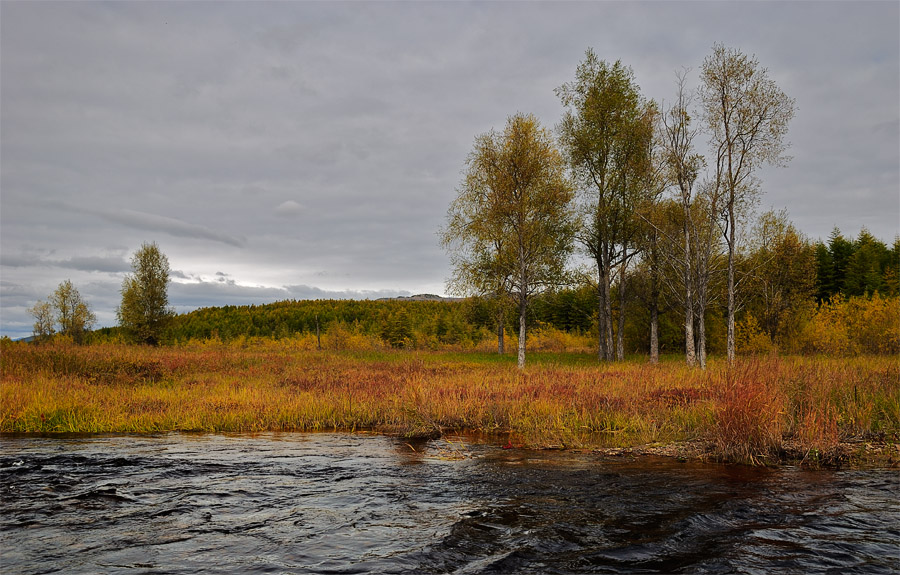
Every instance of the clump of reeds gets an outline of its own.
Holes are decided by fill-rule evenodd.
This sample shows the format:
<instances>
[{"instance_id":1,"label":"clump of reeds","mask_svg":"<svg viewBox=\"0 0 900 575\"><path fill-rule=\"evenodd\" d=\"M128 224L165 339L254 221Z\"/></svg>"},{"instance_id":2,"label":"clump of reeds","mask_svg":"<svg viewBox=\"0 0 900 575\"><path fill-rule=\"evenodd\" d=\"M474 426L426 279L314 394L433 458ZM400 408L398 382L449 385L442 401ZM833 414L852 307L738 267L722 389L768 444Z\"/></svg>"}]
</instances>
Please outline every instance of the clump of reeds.
<instances>
[{"instance_id":1,"label":"clump of reeds","mask_svg":"<svg viewBox=\"0 0 900 575\"><path fill-rule=\"evenodd\" d=\"M724 371L718 392L715 421L716 425L714 435L718 453L726 459L758 463L778 454L781 448L784 429L784 411L785 399L778 386L778 364L773 362L747 361Z\"/></svg>"}]
</instances>

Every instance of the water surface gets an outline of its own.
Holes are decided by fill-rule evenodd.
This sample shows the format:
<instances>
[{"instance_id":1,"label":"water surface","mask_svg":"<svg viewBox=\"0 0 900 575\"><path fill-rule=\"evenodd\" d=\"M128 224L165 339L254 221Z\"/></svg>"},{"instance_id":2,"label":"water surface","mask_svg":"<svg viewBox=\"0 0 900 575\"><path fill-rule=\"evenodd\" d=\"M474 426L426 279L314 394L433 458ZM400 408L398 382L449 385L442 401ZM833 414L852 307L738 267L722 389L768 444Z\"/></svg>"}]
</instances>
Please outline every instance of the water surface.
<instances>
[{"instance_id":1,"label":"water surface","mask_svg":"<svg viewBox=\"0 0 900 575\"><path fill-rule=\"evenodd\" d=\"M499 449L495 444L458 440L413 443L378 435L294 434L101 436L62 439L9 437L0 438L0 567L3 573L828 573L900 573L900 487L896 470L812 471L794 468L768 469L681 462L661 458L619 459L586 454Z\"/></svg>"}]
</instances>

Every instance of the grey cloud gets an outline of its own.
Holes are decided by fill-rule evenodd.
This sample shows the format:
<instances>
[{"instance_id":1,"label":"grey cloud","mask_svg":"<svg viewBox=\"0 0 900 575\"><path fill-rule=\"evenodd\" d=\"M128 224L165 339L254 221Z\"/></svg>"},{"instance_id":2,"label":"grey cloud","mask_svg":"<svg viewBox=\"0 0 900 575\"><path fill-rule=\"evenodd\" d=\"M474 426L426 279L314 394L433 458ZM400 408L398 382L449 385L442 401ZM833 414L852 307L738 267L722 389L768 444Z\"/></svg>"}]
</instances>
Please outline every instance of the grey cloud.
<instances>
[{"instance_id":1,"label":"grey cloud","mask_svg":"<svg viewBox=\"0 0 900 575\"><path fill-rule=\"evenodd\" d=\"M292 218L302 213L303 211L303 206L295 201L289 200L280 204L275 210L276 216L283 217Z\"/></svg>"},{"instance_id":2,"label":"grey cloud","mask_svg":"<svg viewBox=\"0 0 900 575\"><path fill-rule=\"evenodd\" d=\"M60 267L90 272L94 271L109 273L118 273L127 272L131 270L130 264L120 257L75 257L64 260L61 260L55 263Z\"/></svg>"},{"instance_id":3,"label":"grey cloud","mask_svg":"<svg viewBox=\"0 0 900 575\"><path fill-rule=\"evenodd\" d=\"M130 271L130 264L121 257L117 256L82 256L63 259L55 259L34 254L30 255L23 253L18 254L2 253L0 257L0 265L13 268L32 267L36 266L47 267L56 267L87 272L118 273Z\"/></svg>"},{"instance_id":4,"label":"grey cloud","mask_svg":"<svg viewBox=\"0 0 900 575\"><path fill-rule=\"evenodd\" d=\"M220 233L204 226L189 223L179 219L126 209L99 211L100 216L112 222L131 227L156 232L164 232L174 236L209 240L223 243L237 247L243 247L247 241L243 238Z\"/></svg>"},{"instance_id":5,"label":"grey cloud","mask_svg":"<svg viewBox=\"0 0 900 575\"><path fill-rule=\"evenodd\" d=\"M0 255L0 265L13 268L34 266L41 263L36 258L22 254L13 254L2 252Z\"/></svg>"},{"instance_id":6,"label":"grey cloud","mask_svg":"<svg viewBox=\"0 0 900 575\"><path fill-rule=\"evenodd\" d=\"M45 298L47 294L41 293L32 286L20 283L12 282L4 279L0 281L0 297L2 297L4 311L9 307L17 307L21 308L28 307L34 304L37 299Z\"/></svg>"}]
</instances>

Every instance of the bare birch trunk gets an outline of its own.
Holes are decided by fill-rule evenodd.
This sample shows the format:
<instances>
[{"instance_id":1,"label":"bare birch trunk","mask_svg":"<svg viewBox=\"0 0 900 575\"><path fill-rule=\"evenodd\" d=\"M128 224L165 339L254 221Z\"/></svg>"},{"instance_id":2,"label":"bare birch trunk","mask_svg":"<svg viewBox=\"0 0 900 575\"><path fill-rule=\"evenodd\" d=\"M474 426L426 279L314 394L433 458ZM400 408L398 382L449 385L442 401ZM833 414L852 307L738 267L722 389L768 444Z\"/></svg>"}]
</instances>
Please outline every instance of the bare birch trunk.
<instances>
[{"instance_id":1,"label":"bare birch trunk","mask_svg":"<svg viewBox=\"0 0 900 575\"><path fill-rule=\"evenodd\" d=\"M729 225L727 242L728 246L727 294L727 360L729 365L733 365L736 353L735 344L735 263L734 259L735 245L735 228L734 203L732 200L729 204Z\"/></svg>"},{"instance_id":2,"label":"bare birch trunk","mask_svg":"<svg viewBox=\"0 0 900 575\"><path fill-rule=\"evenodd\" d=\"M600 361L608 360L610 356L610 351L609 340L607 335L611 319L609 312L609 275L607 270L601 262L598 280L598 353Z\"/></svg>"},{"instance_id":3,"label":"bare birch trunk","mask_svg":"<svg viewBox=\"0 0 900 575\"><path fill-rule=\"evenodd\" d=\"M599 361L604 361L606 358L605 337L604 336L606 323L604 299L602 293L602 284L597 286L598 318L598 329L597 352Z\"/></svg>"},{"instance_id":4,"label":"bare birch trunk","mask_svg":"<svg viewBox=\"0 0 900 575\"><path fill-rule=\"evenodd\" d=\"M519 369L524 369L525 365L526 345L526 314L524 302L524 297L520 303L519 333L518 350L518 360L517 364Z\"/></svg>"},{"instance_id":5,"label":"bare birch trunk","mask_svg":"<svg viewBox=\"0 0 900 575\"><path fill-rule=\"evenodd\" d=\"M706 343L705 314L705 309L704 309L698 313L698 321L699 341L698 350L699 364L702 369L706 369L707 362Z\"/></svg>"},{"instance_id":6,"label":"bare birch trunk","mask_svg":"<svg viewBox=\"0 0 900 575\"><path fill-rule=\"evenodd\" d=\"M659 356L658 322L659 308L660 285L659 270L659 261L655 236L652 243L651 260L651 288L649 308L650 314L650 364L658 364Z\"/></svg>"},{"instance_id":7,"label":"bare birch trunk","mask_svg":"<svg viewBox=\"0 0 900 575\"><path fill-rule=\"evenodd\" d=\"M686 347L685 349L687 365L691 366L695 365L696 359L695 343L693 329L694 325L693 308L693 282L691 244L690 240L691 230L690 208L685 203L684 208L684 215L685 219L684 228L684 239L685 261L684 275L685 295L685 335Z\"/></svg>"},{"instance_id":8,"label":"bare birch trunk","mask_svg":"<svg viewBox=\"0 0 900 575\"><path fill-rule=\"evenodd\" d=\"M613 330L612 326L613 322L612 317L613 319L611 303L611 290L609 284L606 287L606 304L607 326L605 337L606 337L606 350L607 348L606 360L613 360Z\"/></svg>"},{"instance_id":9,"label":"bare birch trunk","mask_svg":"<svg viewBox=\"0 0 900 575\"><path fill-rule=\"evenodd\" d=\"M626 263L623 261L620 272L619 285L619 311L617 335L616 357L618 361L624 361L624 338L625 318L626 296Z\"/></svg>"}]
</instances>

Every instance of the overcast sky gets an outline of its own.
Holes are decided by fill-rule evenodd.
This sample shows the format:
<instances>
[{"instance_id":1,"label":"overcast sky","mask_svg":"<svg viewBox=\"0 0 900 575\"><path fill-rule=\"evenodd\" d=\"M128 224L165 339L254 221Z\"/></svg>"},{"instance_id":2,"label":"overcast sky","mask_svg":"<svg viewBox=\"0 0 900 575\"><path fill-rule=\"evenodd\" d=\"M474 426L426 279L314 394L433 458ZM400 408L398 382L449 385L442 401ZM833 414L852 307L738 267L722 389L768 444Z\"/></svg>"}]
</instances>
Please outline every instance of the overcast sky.
<instances>
[{"instance_id":1,"label":"overcast sky","mask_svg":"<svg viewBox=\"0 0 900 575\"><path fill-rule=\"evenodd\" d=\"M552 129L563 113L554 89L571 79L588 46L601 58L630 65L646 98L671 100L678 68L690 67L689 83L696 87L700 65L716 41L754 55L798 107L789 132L792 160L787 168L762 171L762 208L786 208L795 224L813 239L826 238L834 226L855 237L863 226L888 243L900 230L900 2L548 3L309 3L1 2L0 9L0 334L18 338L32 333L28 308L70 278L94 309L101 325L114 325L120 287L132 253L144 242L157 241L174 271L169 299L180 313L197 307L294 299L443 293L450 266L436 239L476 135L500 127L515 112L533 113Z\"/></svg>"}]
</instances>

